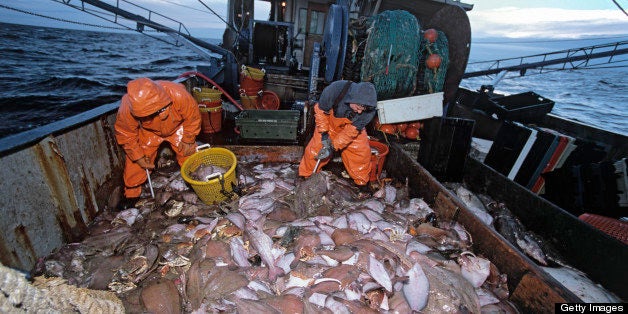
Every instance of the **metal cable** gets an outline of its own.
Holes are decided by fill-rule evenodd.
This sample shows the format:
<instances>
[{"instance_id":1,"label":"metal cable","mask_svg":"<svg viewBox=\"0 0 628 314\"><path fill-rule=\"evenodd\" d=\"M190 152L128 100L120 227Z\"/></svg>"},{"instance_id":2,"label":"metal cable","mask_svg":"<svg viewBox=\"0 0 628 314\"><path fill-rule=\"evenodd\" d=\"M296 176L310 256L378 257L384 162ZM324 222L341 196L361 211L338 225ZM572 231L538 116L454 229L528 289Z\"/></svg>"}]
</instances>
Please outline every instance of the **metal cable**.
<instances>
[{"instance_id":1,"label":"metal cable","mask_svg":"<svg viewBox=\"0 0 628 314\"><path fill-rule=\"evenodd\" d=\"M628 16L628 14L621 6L616 0L612 0L615 4L624 14Z\"/></svg>"},{"instance_id":2,"label":"metal cable","mask_svg":"<svg viewBox=\"0 0 628 314\"><path fill-rule=\"evenodd\" d=\"M197 0L212 13L216 16L223 22L228 26L234 30L238 33L240 32L235 28L235 27L231 25L219 15L212 9L201 0Z\"/></svg>"},{"instance_id":3,"label":"metal cable","mask_svg":"<svg viewBox=\"0 0 628 314\"><path fill-rule=\"evenodd\" d=\"M230 28L234 30L238 35L239 37L244 38L250 45L251 41L248 37L243 35L240 31L226 21L212 9L201 0L198 0L199 2L215 15L222 21Z\"/></svg>"},{"instance_id":4,"label":"metal cable","mask_svg":"<svg viewBox=\"0 0 628 314\"><path fill-rule=\"evenodd\" d=\"M15 8L0 4L0 7L6 9L16 11L22 13L31 15L44 18L55 20L68 23L86 26L99 28L119 30L129 30L126 28L101 25L93 24L82 22L78 22L59 18L48 16L41 14L36 13Z\"/></svg>"},{"instance_id":5,"label":"metal cable","mask_svg":"<svg viewBox=\"0 0 628 314\"><path fill-rule=\"evenodd\" d=\"M573 39L557 39L539 40L505 41L485 41L477 40L472 43L476 44L511 44L534 43L558 42L575 41L581 41L600 40L611 39L624 38L628 37L627 35L620 35L618 36L596 37L579 38Z\"/></svg>"},{"instance_id":6,"label":"metal cable","mask_svg":"<svg viewBox=\"0 0 628 314\"><path fill-rule=\"evenodd\" d=\"M206 11L190 6L189 6L174 2L175 1L164 0L160 0L163 2L178 6L201 12L206 13ZM217 15L217 16L222 19L225 18L218 15ZM216 14L215 12L214 14Z\"/></svg>"}]
</instances>

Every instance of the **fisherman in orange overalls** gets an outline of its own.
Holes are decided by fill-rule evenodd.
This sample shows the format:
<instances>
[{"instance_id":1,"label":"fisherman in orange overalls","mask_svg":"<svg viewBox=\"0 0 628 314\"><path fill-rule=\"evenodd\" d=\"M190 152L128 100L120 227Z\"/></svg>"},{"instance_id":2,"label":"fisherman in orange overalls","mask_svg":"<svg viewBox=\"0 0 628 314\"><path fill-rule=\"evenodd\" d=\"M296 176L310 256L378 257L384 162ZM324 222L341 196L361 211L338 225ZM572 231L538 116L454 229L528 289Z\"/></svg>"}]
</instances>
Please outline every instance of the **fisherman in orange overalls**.
<instances>
[{"instance_id":1,"label":"fisherman in orange overalls","mask_svg":"<svg viewBox=\"0 0 628 314\"><path fill-rule=\"evenodd\" d=\"M159 146L162 142L166 141L170 143L179 164L182 165L186 158L197 151L195 139L200 131L201 119L197 103L182 84L166 81L153 81L147 78L140 78L130 81L127 85L127 93L122 97L115 124L115 133L118 144L122 146L126 154L123 178L125 187L124 192L125 198L118 207L123 208L134 206L141 193L141 186L147 179L146 169L154 169L154 164Z\"/></svg>"},{"instance_id":2,"label":"fisherman in orange overalls","mask_svg":"<svg viewBox=\"0 0 628 314\"><path fill-rule=\"evenodd\" d=\"M320 163L315 172L319 172L331 159L332 151L340 151L343 163L347 172L362 192L368 192L367 185L371 170L371 151L365 127L376 115L377 96L374 84L367 82L356 83L342 80L334 82L324 89L318 102L314 107L314 111L316 127L312 138L306 147L299 168L299 176L308 177L312 175L318 159Z\"/></svg>"}]
</instances>

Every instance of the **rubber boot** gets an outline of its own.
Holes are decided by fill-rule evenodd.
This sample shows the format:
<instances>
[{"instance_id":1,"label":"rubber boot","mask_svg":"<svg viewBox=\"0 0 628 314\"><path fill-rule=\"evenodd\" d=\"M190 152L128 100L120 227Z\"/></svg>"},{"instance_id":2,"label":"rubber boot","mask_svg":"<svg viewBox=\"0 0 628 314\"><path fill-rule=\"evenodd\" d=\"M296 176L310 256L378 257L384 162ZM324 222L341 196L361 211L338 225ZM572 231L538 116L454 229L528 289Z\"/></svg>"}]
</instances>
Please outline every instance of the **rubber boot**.
<instances>
[{"instance_id":1,"label":"rubber boot","mask_svg":"<svg viewBox=\"0 0 628 314\"><path fill-rule=\"evenodd\" d=\"M360 200L366 199L372 197L372 190L368 184L366 185L359 185L358 188L358 193L357 198Z\"/></svg>"},{"instance_id":2,"label":"rubber boot","mask_svg":"<svg viewBox=\"0 0 628 314\"><path fill-rule=\"evenodd\" d=\"M139 197L133 198L126 198L126 197L121 200L116 209L119 211L120 211L135 207L137 202L139 201Z\"/></svg>"}]
</instances>

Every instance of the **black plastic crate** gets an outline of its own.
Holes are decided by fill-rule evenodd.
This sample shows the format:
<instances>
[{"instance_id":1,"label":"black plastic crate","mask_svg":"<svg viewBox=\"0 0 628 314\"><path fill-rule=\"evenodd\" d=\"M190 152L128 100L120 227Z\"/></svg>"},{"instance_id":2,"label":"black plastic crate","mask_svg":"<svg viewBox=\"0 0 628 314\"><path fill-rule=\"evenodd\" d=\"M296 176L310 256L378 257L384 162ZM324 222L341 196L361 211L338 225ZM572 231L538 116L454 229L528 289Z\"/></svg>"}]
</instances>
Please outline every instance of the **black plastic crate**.
<instances>
[{"instance_id":1,"label":"black plastic crate","mask_svg":"<svg viewBox=\"0 0 628 314\"><path fill-rule=\"evenodd\" d=\"M472 109L478 109L487 113L492 114L494 110L497 105L491 100L487 94L462 88L459 88L456 95L456 103Z\"/></svg>"},{"instance_id":2,"label":"black plastic crate","mask_svg":"<svg viewBox=\"0 0 628 314\"><path fill-rule=\"evenodd\" d=\"M421 133L421 140L417 156L417 161L429 171L433 176L442 181L447 181L460 182L463 176L466 157L469 153L474 124L474 120L444 117L436 117L424 121L424 128Z\"/></svg>"},{"instance_id":3,"label":"black plastic crate","mask_svg":"<svg viewBox=\"0 0 628 314\"><path fill-rule=\"evenodd\" d=\"M531 92L526 92L502 97L492 98L490 103L494 104L494 108L488 110L497 115L500 119L514 121L518 121L524 123L536 123L541 122L547 113L551 112L555 103L555 102L530 91Z\"/></svg>"}]
</instances>

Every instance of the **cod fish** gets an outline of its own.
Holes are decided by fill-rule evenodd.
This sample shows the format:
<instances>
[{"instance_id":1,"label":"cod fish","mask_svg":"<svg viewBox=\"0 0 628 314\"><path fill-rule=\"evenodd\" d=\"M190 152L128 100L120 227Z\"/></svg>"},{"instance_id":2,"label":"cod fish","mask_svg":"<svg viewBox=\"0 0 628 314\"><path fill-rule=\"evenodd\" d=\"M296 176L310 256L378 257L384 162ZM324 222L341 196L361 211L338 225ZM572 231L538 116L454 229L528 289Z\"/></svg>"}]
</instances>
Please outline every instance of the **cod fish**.
<instances>
[{"instance_id":1,"label":"cod fish","mask_svg":"<svg viewBox=\"0 0 628 314\"><path fill-rule=\"evenodd\" d=\"M495 217L495 227L498 232L512 244L518 247L527 255L540 264L546 266L548 265L546 256L540 246L526 231L523 225L510 211L503 203L492 203L490 207Z\"/></svg>"}]
</instances>

